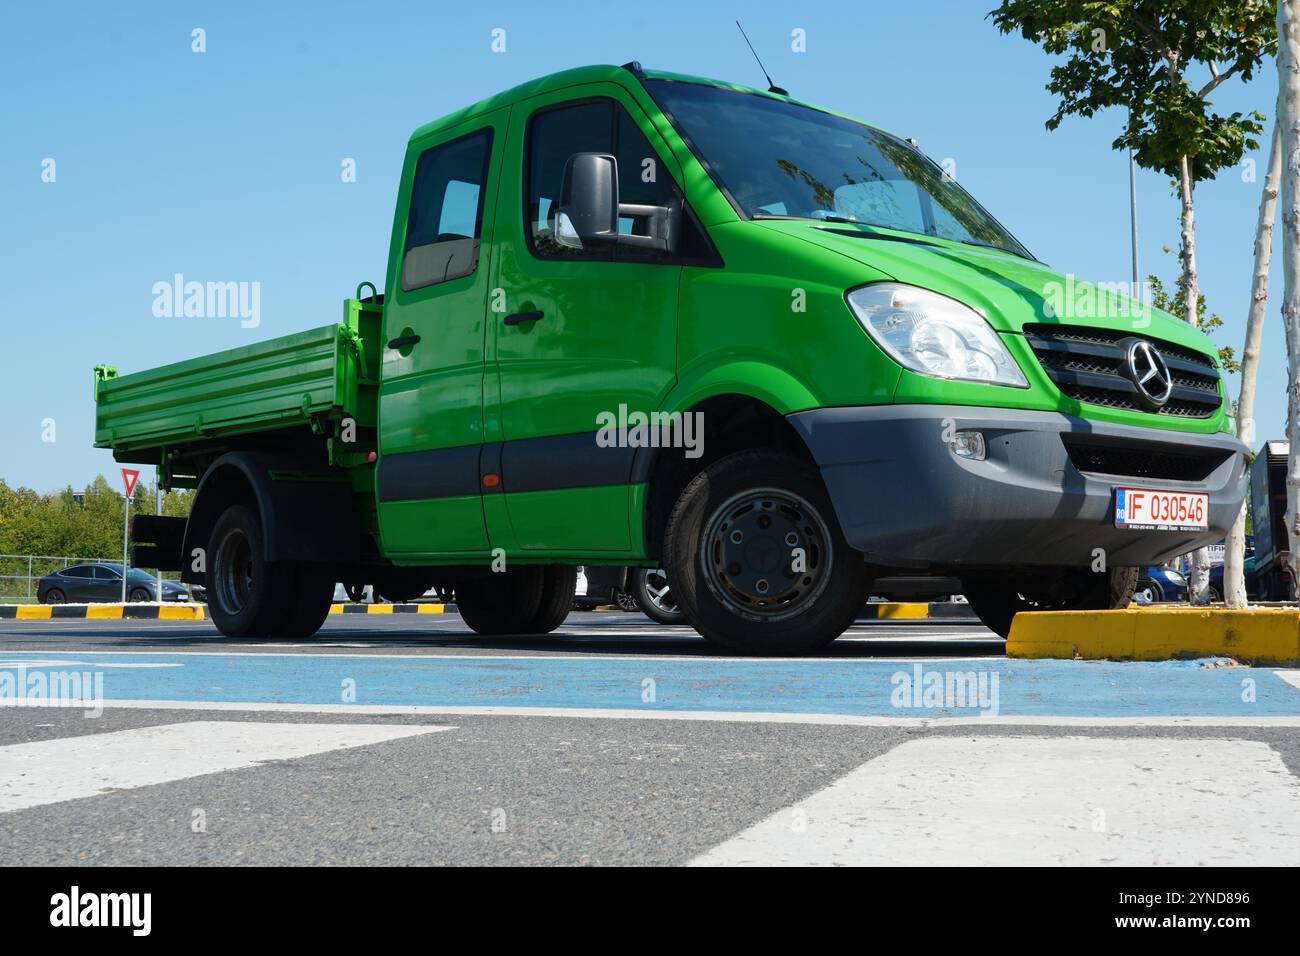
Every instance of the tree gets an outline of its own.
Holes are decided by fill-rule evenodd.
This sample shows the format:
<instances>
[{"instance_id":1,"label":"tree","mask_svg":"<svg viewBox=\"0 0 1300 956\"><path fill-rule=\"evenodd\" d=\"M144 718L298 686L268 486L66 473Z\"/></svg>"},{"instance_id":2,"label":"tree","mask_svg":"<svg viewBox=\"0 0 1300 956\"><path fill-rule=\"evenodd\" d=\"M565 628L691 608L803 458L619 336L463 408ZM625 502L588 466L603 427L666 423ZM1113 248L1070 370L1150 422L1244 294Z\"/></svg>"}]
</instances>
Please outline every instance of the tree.
<instances>
[{"instance_id":1,"label":"tree","mask_svg":"<svg viewBox=\"0 0 1300 956\"><path fill-rule=\"evenodd\" d=\"M1178 285L1172 295L1166 288L1162 280L1156 274L1149 274L1147 278L1147 286L1150 291L1152 306L1166 312L1177 314L1183 311L1185 295L1182 287ZM1223 326L1223 320L1220 315L1209 310L1205 297L1201 295L1198 300L1196 327L1208 336ZM1225 370L1232 373L1241 372L1241 364L1237 361L1235 349L1231 346L1219 346L1217 351L1220 362Z\"/></svg>"},{"instance_id":2,"label":"tree","mask_svg":"<svg viewBox=\"0 0 1300 956\"><path fill-rule=\"evenodd\" d=\"M1180 198L1180 290L1184 320L1195 326L1201 313L1195 242L1195 184L1239 163L1247 149L1256 150L1264 118L1260 112L1223 114L1213 111L1209 96L1234 75L1245 82L1277 46L1276 3L1262 0L1006 0L990 14L1002 34L1016 32L1066 60L1052 68L1047 89L1061 98L1056 113L1045 124L1055 130L1067 115L1089 117L1110 106L1129 110L1124 132L1111 144L1117 150L1132 150L1137 165L1171 176ZM1195 553L1191 592L1196 602L1207 599L1209 563L1206 548Z\"/></svg>"},{"instance_id":3,"label":"tree","mask_svg":"<svg viewBox=\"0 0 1300 956\"><path fill-rule=\"evenodd\" d=\"M1277 30L1280 40L1277 60L1279 75L1278 126L1280 131L1283 166L1281 179L1283 292L1281 309L1287 349L1288 373L1287 434L1290 445L1286 478L1287 501L1286 520L1291 555L1300 554L1300 531L1297 527L1300 499L1300 343L1300 208L1300 60L1300 0L1280 0L1277 12Z\"/></svg>"},{"instance_id":4,"label":"tree","mask_svg":"<svg viewBox=\"0 0 1300 956\"><path fill-rule=\"evenodd\" d=\"M1254 408L1262 330L1268 302L1268 280L1281 165L1281 125L1275 118L1268 169L1261 196L1254 251L1254 268L1250 303L1240 369L1241 377L1236 411L1237 431L1243 441L1253 449L1255 437ZM1249 515L1244 501L1226 541L1224 569L1224 596L1228 607L1241 608L1247 605L1244 571L1245 542Z\"/></svg>"}]
</instances>

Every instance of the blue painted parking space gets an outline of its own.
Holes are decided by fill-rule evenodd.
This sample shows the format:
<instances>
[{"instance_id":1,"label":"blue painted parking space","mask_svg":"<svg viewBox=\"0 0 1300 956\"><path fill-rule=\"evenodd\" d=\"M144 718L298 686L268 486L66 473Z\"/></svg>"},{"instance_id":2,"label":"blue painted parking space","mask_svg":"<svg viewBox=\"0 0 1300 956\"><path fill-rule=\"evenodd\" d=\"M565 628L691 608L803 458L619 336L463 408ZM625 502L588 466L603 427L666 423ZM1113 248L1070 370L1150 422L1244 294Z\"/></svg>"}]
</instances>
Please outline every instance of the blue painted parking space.
<instances>
[{"instance_id":1,"label":"blue painted parking space","mask_svg":"<svg viewBox=\"0 0 1300 956\"><path fill-rule=\"evenodd\" d=\"M767 660L637 657L473 657L203 653L10 653L0 657L0 690L8 701L20 681L29 693L57 672L102 672L104 699L259 704L563 708L689 712L817 714L887 717L950 717L979 715L1069 717L1300 717L1300 690L1269 669L1207 666L1207 662L1115 663L1047 660L955 659L921 661Z\"/></svg>"}]
</instances>

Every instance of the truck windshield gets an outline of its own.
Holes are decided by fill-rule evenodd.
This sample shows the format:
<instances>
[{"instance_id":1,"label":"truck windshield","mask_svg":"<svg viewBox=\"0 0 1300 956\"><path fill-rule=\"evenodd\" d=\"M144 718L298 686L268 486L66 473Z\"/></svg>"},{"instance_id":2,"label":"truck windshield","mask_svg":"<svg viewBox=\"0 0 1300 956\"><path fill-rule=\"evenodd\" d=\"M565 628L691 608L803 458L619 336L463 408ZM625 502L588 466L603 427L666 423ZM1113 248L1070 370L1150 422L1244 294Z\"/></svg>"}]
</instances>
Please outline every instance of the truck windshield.
<instances>
[{"instance_id":1,"label":"truck windshield","mask_svg":"<svg viewBox=\"0 0 1300 956\"><path fill-rule=\"evenodd\" d=\"M653 97L667 110L724 192L751 218L786 217L848 222L997 248L1030 259L1027 250L950 177L910 144L876 129L816 109L768 97L697 83L654 79L647 81Z\"/></svg>"}]
</instances>

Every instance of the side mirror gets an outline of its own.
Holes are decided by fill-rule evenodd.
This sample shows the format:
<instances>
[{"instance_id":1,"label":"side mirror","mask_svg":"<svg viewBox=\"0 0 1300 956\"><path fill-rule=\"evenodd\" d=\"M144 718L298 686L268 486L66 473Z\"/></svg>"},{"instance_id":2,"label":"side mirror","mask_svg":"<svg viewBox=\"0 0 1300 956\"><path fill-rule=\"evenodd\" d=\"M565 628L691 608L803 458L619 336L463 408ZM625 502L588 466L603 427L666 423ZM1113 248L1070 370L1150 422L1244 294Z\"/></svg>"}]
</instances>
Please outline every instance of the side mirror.
<instances>
[{"instance_id":1,"label":"side mirror","mask_svg":"<svg viewBox=\"0 0 1300 956\"><path fill-rule=\"evenodd\" d=\"M559 208L556 213L556 239L563 244L581 249L583 242L614 241L618 234L618 214L619 202L617 160L613 155L598 153L576 153L567 160L563 172Z\"/></svg>"},{"instance_id":2,"label":"side mirror","mask_svg":"<svg viewBox=\"0 0 1300 956\"><path fill-rule=\"evenodd\" d=\"M581 250L585 243L610 243L671 253L675 249L681 203L665 206L620 203L617 159L609 153L576 153L567 160L562 176L560 200L555 215L554 240L565 246ZM633 220L632 233L619 232L620 217Z\"/></svg>"}]
</instances>

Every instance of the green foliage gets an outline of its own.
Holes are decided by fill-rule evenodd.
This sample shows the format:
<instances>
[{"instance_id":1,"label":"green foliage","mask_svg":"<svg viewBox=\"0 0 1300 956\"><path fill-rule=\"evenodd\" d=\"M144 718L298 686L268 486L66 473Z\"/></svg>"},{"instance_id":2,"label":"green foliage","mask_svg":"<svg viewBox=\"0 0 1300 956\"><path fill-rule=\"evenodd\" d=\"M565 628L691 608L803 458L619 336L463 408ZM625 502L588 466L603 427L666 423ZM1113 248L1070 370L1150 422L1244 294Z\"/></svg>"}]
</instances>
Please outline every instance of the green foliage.
<instances>
[{"instance_id":1,"label":"green foliage","mask_svg":"<svg viewBox=\"0 0 1300 956\"><path fill-rule=\"evenodd\" d=\"M13 488L0 479L0 554L115 558L121 560L124 495L101 474L86 489L82 502L78 503L71 488L55 493L41 494L24 487ZM163 511L165 515L182 517L187 515L193 498L193 491L171 490L164 494ZM155 514L155 487L142 481L137 484L132 501L132 514Z\"/></svg>"},{"instance_id":2,"label":"green foliage","mask_svg":"<svg viewBox=\"0 0 1300 956\"><path fill-rule=\"evenodd\" d=\"M1176 285L1176 291L1171 295L1158 276L1152 274L1147 277L1147 282L1151 292L1151 305L1178 317L1185 315L1186 291L1181 284ZM1208 311L1205 296L1198 296L1196 327L1209 336L1224 324L1220 315ZM1218 347L1218 356L1225 370L1232 373L1240 373L1240 365L1231 346Z\"/></svg>"},{"instance_id":3,"label":"green foliage","mask_svg":"<svg viewBox=\"0 0 1300 956\"><path fill-rule=\"evenodd\" d=\"M1276 0L1138 0L1103 2L1092 0L1005 0L990 15L1002 34L1017 33L1065 60L1052 68L1047 90L1060 97L1056 113L1045 124L1054 131L1068 114L1088 117L1109 106L1131 110L1124 133L1113 142L1114 149L1133 149L1138 165L1178 178L1181 156L1190 159L1194 182L1213 178L1220 170L1239 164L1246 149L1256 150L1264 119L1260 112L1221 114L1212 111L1209 94L1232 75L1248 81L1263 59L1276 53ZM1187 74L1196 65L1206 73L1196 86Z\"/></svg>"}]
</instances>

